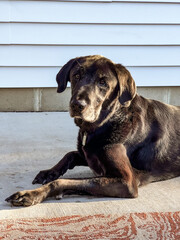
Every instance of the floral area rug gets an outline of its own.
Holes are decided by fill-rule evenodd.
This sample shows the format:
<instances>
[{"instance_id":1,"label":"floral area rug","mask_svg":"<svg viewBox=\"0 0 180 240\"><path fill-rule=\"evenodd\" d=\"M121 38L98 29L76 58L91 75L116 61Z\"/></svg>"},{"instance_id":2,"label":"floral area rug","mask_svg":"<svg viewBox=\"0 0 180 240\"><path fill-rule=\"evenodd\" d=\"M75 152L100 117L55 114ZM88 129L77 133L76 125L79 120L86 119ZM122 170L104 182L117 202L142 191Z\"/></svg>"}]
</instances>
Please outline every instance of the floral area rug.
<instances>
[{"instance_id":1,"label":"floral area rug","mask_svg":"<svg viewBox=\"0 0 180 240\"><path fill-rule=\"evenodd\" d=\"M123 239L128 240L133 239L137 239L141 240L146 239L157 240L180 240L180 212L160 212L162 213L155 212L150 213L133 213L120 216L121 215L94 215L82 216L78 215L55 218L40 218L18 219L13 219L0 220L0 239L11 240L28 240L32 239L43 240L47 239L60 240L60 239L67 240L77 240L81 239L83 240L94 239L98 240L107 239Z\"/></svg>"}]
</instances>

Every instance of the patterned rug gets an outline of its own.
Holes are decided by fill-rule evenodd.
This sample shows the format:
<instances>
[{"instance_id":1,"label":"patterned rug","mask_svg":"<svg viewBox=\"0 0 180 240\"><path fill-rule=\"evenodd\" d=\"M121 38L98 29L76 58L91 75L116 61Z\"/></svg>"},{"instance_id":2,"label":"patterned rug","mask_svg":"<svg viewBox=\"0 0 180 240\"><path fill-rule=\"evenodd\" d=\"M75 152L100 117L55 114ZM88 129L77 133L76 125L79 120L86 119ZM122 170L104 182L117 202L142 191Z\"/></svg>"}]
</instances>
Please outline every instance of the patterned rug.
<instances>
[{"instance_id":1,"label":"patterned rug","mask_svg":"<svg viewBox=\"0 0 180 240\"><path fill-rule=\"evenodd\" d=\"M43 240L47 239L60 240L60 239L67 240L77 240L81 239L83 240L94 239L98 240L107 239L112 239L116 240L123 239L127 240L136 239L144 240L142 239L175 240L180 240L180 212L170 213L172 212L160 213L155 212L153 213L133 213L121 216L117 215L101 215L103 214L96 215L80 216L78 215L55 218L40 218L0 220L0 239L11 240L27 240L32 239Z\"/></svg>"}]
</instances>

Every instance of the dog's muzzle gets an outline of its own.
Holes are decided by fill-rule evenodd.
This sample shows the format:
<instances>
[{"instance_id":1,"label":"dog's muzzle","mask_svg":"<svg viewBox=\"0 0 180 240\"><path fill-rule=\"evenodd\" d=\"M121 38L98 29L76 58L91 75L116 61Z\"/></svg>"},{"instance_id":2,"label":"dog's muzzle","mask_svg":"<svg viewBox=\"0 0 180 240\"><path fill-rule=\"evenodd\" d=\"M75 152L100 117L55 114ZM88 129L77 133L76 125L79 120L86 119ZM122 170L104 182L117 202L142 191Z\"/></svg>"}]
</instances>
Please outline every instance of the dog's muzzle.
<instances>
[{"instance_id":1,"label":"dog's muzzle","mask_svg":"<svg viewBox=\"0 0 180 240\"><path fill-rule=\"evenodd\" d=\"M87 104L85 100L71 100L70 104L70 108L72 117L77 116L81 116L82 111L86 108Z\"/></svg>"}]
</instances>

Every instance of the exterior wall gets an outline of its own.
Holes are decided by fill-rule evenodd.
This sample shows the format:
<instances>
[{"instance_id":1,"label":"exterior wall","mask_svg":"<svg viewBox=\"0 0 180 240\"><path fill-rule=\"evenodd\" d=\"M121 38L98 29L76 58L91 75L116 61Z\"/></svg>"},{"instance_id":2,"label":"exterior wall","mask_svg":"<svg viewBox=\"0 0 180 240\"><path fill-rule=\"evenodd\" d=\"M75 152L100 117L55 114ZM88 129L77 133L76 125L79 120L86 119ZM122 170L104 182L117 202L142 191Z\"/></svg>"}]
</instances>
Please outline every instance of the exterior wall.
<instances>
[{"instance_id":1,"label":"exterior wall","mask_svg":"<svg viewBox=\"0 0 180 240\"><path fill-rule=\"evenodd\" d=\"M180 0L169 1L167 0L137 0L111 1L107 0L87 1L83 0L75 1L12 1L0 1L0 89L0 110L18 110L22 108L23 111L53 110L64 109L67 102L64 98L66 94L61 97L56 97L56 95L48 96L49 92L53 92L56 85L55 77L60 68L71 58L78 56L94 54L101 54L111 59L115 62L124 64L130 71L135 80L137 85L143 89L146 87L146 93L151 95L152 89L156 89L158 96L164 94L163 99L166 99L167 87L176 87L176 98L178 99L180 95L180 53ZM57 98L61 98L60 105L56 106ZM37 101L41 101L41 109L37 103ZM162 88L166 89L161 92L158 91ZM175 101L175 105L180 103Z\"/></svg>"}]
</instances>

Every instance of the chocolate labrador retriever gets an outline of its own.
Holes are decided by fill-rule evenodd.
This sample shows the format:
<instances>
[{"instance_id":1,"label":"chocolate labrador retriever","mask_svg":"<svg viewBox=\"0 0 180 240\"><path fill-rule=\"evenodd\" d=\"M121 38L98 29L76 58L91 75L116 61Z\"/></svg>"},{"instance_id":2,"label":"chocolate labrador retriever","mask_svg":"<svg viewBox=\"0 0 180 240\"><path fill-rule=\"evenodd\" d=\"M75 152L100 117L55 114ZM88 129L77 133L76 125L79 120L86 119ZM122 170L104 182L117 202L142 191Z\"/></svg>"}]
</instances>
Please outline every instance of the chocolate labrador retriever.
<instances>
[{"instance_id":1,"label":"chocolate labrador retriever","mask_svg":"<svg viewBox=\"0 0 180 240\"><path fill-rule=\"evenodd\" d=\"M41 171L35 178L33 183L46 184L39 188L32 190L17 192L5 200L16 206L28 206L39 203L49 197L73 193L78 194L89 194L99 196L106 196L122 198L134 198L138 196L138 187L151 182L164 180L180 176L180 108L162 103L154 100L146 99L136 93L136 85L131 75L127 69L120 64L116 64L108 59L98 55L92 56L81 57L73 59L63 66L57 75L58 91L59 93L63 92L66 88L68 81L71 81L72 95L70 102L70 114L74 119L75 123L79 128L77 150L67 154L55 166L48 170ZM98 177L83 179L57 179L61 176L68 170L80 165L85 166L89 166Z\"/></svg>"}]
</instances>

